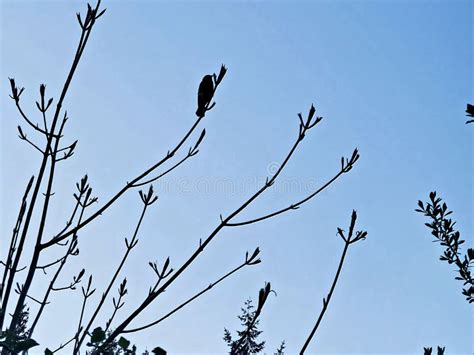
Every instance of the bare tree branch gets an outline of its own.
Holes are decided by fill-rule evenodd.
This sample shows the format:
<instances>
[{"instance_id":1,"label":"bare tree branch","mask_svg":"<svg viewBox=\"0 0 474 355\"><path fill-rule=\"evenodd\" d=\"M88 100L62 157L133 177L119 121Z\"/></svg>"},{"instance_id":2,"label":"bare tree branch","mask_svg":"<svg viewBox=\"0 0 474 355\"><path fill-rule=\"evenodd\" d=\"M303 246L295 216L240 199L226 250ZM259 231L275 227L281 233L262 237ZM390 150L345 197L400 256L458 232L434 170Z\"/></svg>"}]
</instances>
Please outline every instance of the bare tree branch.
<instances>
[{"instance_id":1,"label":"bare tree branch","mask_svg":"<svg viewBox=\"0 0 474 355\"><path fill-rule=\"evenodd\" d=\"M80 333L83 328L82 326L82 322L86 305L88 298L92 296L96 289L91 290L92 278L92 274L89 278L88 284L86 289L82 288L83 297L83 301L80 314L77 331L75 336L75 340L74 349L76 349L78 344L79 338ZM76 353L76 351L73 352Z\"/></svg>"},{"instance_id":2,"label":"bare tree branch","mask_svg":"<svg viewBox=\"0 0 474 355\"><path fill-rule=\"evenodd\" d=\"M299 354L304 354L313 337L319 326L326 311L341 272L342 268L348 249L351 244L366 238L368 232L362 231L357 231L353 238L354 229L357 217L355 209L352 213L351 220L349 228L349 233L346 238L342 229L338 228L338 235L344 240L345 244L335 276L329 292L325 298L323 298L323 307L315 324L304 344Z\"/></svg>"},{"instance_id":3,"label":"bare tree branch","mask_svg":"<svg viewBox=\"0 0 474 355\"><path fill-rule=\"evenodd\" d=\"M357 149L355 149L350 160L347 163L347 165L343 165L340 171L336 175L317 190L305 198L287 207L269 214L250 220L242 222L231 223L227 223L226 226L234 227L247 225L262 221L266 219L274 217L278 215L289 211L298 209L301 205L307 202L316 196L335 181L342 175L348 172L359 158L359 154Z\"/></svg>"},{"instance_id":4,"label":"bare tree branch","mask_svg":"<svg viewBox=\"0 0 474 355\"><path fill-rule=\"evenodd\" d=\"M137 332L151 327L158 324L166 319L199 297L205 293L209 291L215 286L241 269L246 266L256 265L262 261L256 258L260 251L258 247L254 252L250 259L247 252L246 257L244 262L215 281L211 283L205 288L175 308L159 319L146 325L137 328L131 329L126 329L121 333L128 333Z\"/></svg>"},{"instance_id":5,"label":"bare tree branch","mask_svg":"<svg viewBox=\"0 0 474 355\"><path fill-rule=\"evenodd\" d=\"M5 263L1 263L5 266L0 289L0 303L2 299L5 283L7 278L10 271L15 273L19 270L12 267L12 261L15 250L19 232L27 206L27 198L32 185L34 180L34 176L32 176L29 181L23 196L20 208L15 226L13 230L8 255ZM6 309L2 306L2 311ZM7 294L9 294L9 290Z\"/></svg>"},{"instance_id":6,"label":"bare tree branch","mask_svg":"<svg viewBox=\"0 0 474 355\"><path fill-rule=\"evenodd\" d=\"M145 198L143 199L144 205L133 235L130 241L126 243L126 251L123 257L106 289L102 295L101 299L89 321L82 331L82 335L76 343L75 350L79 350L93 323L104 303L120 272L127 259L130 252L136 245L138 241L137 236L141 225L148 207L156 201L156 196L153 195L153 189L150 185L149 191ZM140 194L144 197L146 195Z\"/></svg>"},{"instance_id":7,"label":"bare tree branch","mask_svg":"<svg viewBox=\"0 0 474 355\"><path fill-rule=\"evenodd\" d=\"M42 250L55 244L56 242L61 241L69 236L76 231L82 228L101 215L112 205L126 192L131 188L141 186L141 180L146 177L155 170L175 155L176 153L188 139L202 120L204 116L197 119L189 130L174 148L167 152L166 156L152 166L144 172L133 179L129 182L107 202L80 225L60 236L53 237L50 241L43 243L41 246ZM174 168L147 182L154 181L174 169ZM195 149L200 142L199 138L195 147ZM217 90L218 84L214 88L214 92ZM197 151L190 155L192 156L197 153ZM176 164L180 166L180 163Z\"/></svg>"},{"instance_id":8,"label":"bare tree branch","mask_svg":"<svg viewBox=\"0 0 474 355\"><path fill-rule=\"evenodd\" d=\"M78 255L77 242L77 234L74 234L67 250L64 256L56 261L44 267L49 267L55 264L60 260L60 264L51 280L43 298L42 306L40 307L32 324L30 328L28 333L31 338L34 331L41 317L43 311L51 292L54 291L58 291L65 288L55 288L54 285L65 264L67 260L69 255ZM85 199L86 201L91 192L89 187L86 183L82 185L82 190L80 190L80 196L85 195ZM69 285L70 286L65 289L73 287L80 282L85 271L83 268L78 275L78 276L73 279L73 283ZM87 207L85 203L82 206L80 215L78 219L79 224L83 216L84 212Z\"/></svg>"},{"instance_id":9,"label":"bare tree branch","mask_svg":"<svg viewBox=\"0 0 474 355\"><path fill-rule=\"evenodd\" d=\"M0 331L2 328L3 322L6 312L7 305L13 283L14 277L18 270L19 255L22 252L14 254L17 249L17 244L19 232L22 225L23 218L27 207L27 198L35 177L33 175L29 181L22 199L21 205L11 239L8 255L5 263L5 267L2 279L2 283L0 289L0 302L3 301L0 313ZM8 277L8 282L5 290L5 283ZM15 261L13 258L15 254Z\"/></svg>"}]
</instances>

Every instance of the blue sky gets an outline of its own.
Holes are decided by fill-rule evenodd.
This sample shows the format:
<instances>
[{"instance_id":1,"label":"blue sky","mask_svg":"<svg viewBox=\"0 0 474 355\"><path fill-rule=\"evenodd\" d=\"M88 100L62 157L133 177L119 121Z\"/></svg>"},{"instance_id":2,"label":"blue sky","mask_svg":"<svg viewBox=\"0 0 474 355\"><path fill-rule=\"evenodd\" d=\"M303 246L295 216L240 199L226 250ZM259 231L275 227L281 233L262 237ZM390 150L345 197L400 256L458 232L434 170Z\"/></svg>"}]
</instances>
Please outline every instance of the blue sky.
<instances>
[{"instance_id":1,"label":"blue sky","mask_svg":"<svg viewBox=\"0 0 474 355\"><path fill-rule=\"evenodd\" d=\"M193 266L134 325L138 326L155 319L241 262L247 250L261 247L263 263L240 272L166 322L129 338L141 348L160 345L171 353L224 353L223 328L239 329L237 315L246 297L256 298L265 281L270 281L278 296L269 298L259 323L270 354L284 338L289 353L298 352L317 317L333 277L343 246L335 227L347 228L352 208L358 211L358 228L368 230L368 239L351 247L336 292L309 352L321 354L421 354L423 346L445 345L449 354L473 354L472 309L460 294L462 284L454 279L454 269L437 260L443 248L433 242L421 216L414 212L417 201L435 189L446 201L467 244L472 246L472 128L464 125L464 106L472 100L472 4L468 1L286 1L236 2L103 1L107 11L95 28L64 105L69 113L66 141L80 140L73 158L64 162L59 170L47 232L51 235L63 225L73 205L74 184L87 172L100 202L104 202L133 177L162 157L195 121L196 90L202 76L218 70L222 62L230 69L215 98L217 104L202 123L207 133L199 154L156 186L160 201L147 213L138 244L124 271L130 288L120 320L143 299L155 279L147 261L163 262L167 255L176 268L219 223L219 214L230 213L255 191L290 148L298 132L298 112L306 113L313 102L324 121L307 136L278 182L237 220L248 219L281 208L306 196L338 171L340 156L349 156L356 146L362 156L352 171L303 208L255 225L223 230ZM75 13L85 9L83 2L1 1L1 232L9 236L24 186L39 164L39 155L16 138L16 126L21 123L8 94L10 76L27 89L21 98L27 111L33 113L39 84L46 83L48 92L56 98L66 76L79 35ZM61 281L64 285L84 264L98 289L95 301L124 252L123 237L131 234L141 209L138 194L132 190L97 222L80 233L80 254L67 268ZM35 335L42 346L55 347L74 333L81 299L80 292L55 294ZM49 278L38 275L32 293L40 296ZM5 254L7 238L2 237L1 256ZM105 323L110 308L97 324Z\"/></svg>"}]
</instances>

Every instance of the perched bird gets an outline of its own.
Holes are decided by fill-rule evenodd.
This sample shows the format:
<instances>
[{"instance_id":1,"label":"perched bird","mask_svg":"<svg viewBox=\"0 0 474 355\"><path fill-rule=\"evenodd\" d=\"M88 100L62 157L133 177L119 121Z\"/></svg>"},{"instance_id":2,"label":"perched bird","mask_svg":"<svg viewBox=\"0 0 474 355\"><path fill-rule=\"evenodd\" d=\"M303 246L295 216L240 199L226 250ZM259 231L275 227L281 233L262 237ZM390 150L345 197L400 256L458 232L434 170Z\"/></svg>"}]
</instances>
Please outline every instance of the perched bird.
<instances>
[{"instance_id":1,"label":"perched bird","mask_svg":"<svg viewBox=\"0 0 474 355\"><path fill-rule=\"evenodd\" d=\"M198 107L196 113L197 117L204 117L206 111L206 107L210 102L213 96L214 90L214 84L212 75L207 75L203 77L203 78L199 86L198 93Z\"/></svg>"}]
</instances>

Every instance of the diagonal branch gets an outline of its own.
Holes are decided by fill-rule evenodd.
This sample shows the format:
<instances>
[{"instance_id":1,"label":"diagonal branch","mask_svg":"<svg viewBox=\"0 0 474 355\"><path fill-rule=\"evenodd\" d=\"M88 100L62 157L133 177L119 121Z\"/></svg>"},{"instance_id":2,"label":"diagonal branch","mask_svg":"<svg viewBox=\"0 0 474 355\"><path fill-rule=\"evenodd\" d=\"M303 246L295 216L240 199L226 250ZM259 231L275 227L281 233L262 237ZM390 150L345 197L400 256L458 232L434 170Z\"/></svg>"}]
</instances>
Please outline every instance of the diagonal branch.
<instances>
[{"instance_id":1,"label":"diagonal branch","mask_svg":"<svg viewBox=\"0 0 474 355\"><path fill-rule=\"evenodd\" d=\"M77 227L67 232L60 237L54 237L49 241L42 244L40 249L45 249L66 238L76 231L82 228L91 222L96 218L101 215L112 205L126 192L131 188L136 187L142 180L159 167L175 155L176 153L188 139L204 117L204 114L197 119L189 130L174 148L167 152L166 156L142 173L129 182L106 203L98 210ZM227 70L222 64L218 78L212 92L213 97L225 74ZM197 148L204 136L204 130L194 146L190 151L191 156L198 153ZM206 111L209 111L214 105L206 105ZM156 178L151 180L156 181Z\"/></svg>"},{"instance_id":2,"label":"diagonal branch","mask_svg":"<svg viewBox=\"0 0 474 355\"><path fill-rule=\"evenodd\" d=\"M323 307L317 320L302 348L299 354L304 354L314 335L318 328L327 309L339 277L341 272L348 249L351 244L361 240L365 239L367 232L363 231L358 231L353 239L353 235L355 224L357 217L356 211L353 211L352 213L348 237L346 238L342 229L338 228L338 235L344 240L345 244L335 276L329 292L325 298L323 298Z\"/></svg>"},{"instance_id":3,"label":"diagonal branch","mask_svg":"<svg viewBox=\"0 0 474 355\"><path fill-rule=\"evenodd\" d=\"M28 143L38 151L42 154L44 155L45 153L42 149L37 146L34 142L27 138L27 136L23 131L19 125L18 127L19 134L18 136L20 139Z\"/></svg>"},{"instance_id":4,"label":"diagonal branch","mask_svg":"<svg viewBox=\"0 0 474 355\"><path fill-rule=\"evenodd\" d=\"M305 198L284 208L279 210L257 218L251 220L240 222L231 223L227 223L226 226L234 227L247 225L262 221L276 216L289 211L298 209L302 205L310 200L316 196L334 182L342 175L348 172L359 158L358 150L356 148L353 153L352 158L346 166L342 166L341 170L332 178L328 181L321 187L317 190Z\"/></svg>"},{"instance_id":5,"label":"diagonal branch","mask_svg":"<svg viewBox=\"0 0 474 355\"><path fill-rule=\"evenodd\" d=\"M62 241L76 231L82 228L94 220L101 215L121 197L126 192L131 188L143 185L140 181L146 177L163 164L173 157L188 139L200 123L204 116L198 118L184 136L172 150L168 151L164 157L141 174L137 176L129 182L98 210L85 220L78 226L72 229L60 236L56 236L41 245L42 249L48 248L58 242ZM155 181L174 169L183 162L180 162L163 174L162 175L148 181L148 182ZM202 139L203 135L202 133L201 136L198 140L194 148L192 148L192 154L187 153L192 156L197 153L196 149ZM215 92L218 86L218 84L214 89Z\"/></svg>"},{"instance_id":6,"label":"diagonal branch","mask_svg":"<svg viewBox=\"0 0 474 355\"><path fill-rule=\"evenodd\" d=\"M142 182L138 182L132 185L133 188L140 187L156 181L158 180L178 167L188 159L194 155L188 154L176 163L171 167L162 173L148 180Z\"/></svg>"},{"instance_id":7,"label":"diagonal branch","mask_svg":"<svg viewBox=\"0 0 474 355\"><path fill-rule=\"evenodd\" d=\"M93 323L104 303L120 272L127 259L130 252L136 245L138 241L137 239L137 235L148 207L154 202L149 203L144 203L144 205L133 235L130 242L126 242L127 249L110 282L106 289L102 295L101 299L89 321L82 331L82 334L79 339L76 343L75 350L79 350ZM150 198L151 198L153 191L150 186Z\"/></svg>"},{"instance_id":8,"label":"diagonal branch","mask_svg":"<svg viewBox=\"0 0 474 355\"><path fill-rule=\"evenodd\" d=\"M18 270L16 266L15 270L12 266L12 263L18 237L19 232L22 224L23 219L27 206L27 198L30 190L32 186L34 180L34 176L32 176L29 181L22 199L21 205L11 239L8 255L5 263L4 264L5 267L0 288L0 303L2 299L5 283L9 273L10 272L16 273ZM2 305L2 310L6 310L5 309Z\"/></svg>"},{"instance_id":9,"label":"diagonal branch","mask_svg":"<svg viewBox=\"0 0 474 355\"><path fill-rule=\"evenodd\" d=\"M34 330L40 319L45 306L47 302L52 291L56 291L59 289L54 287L54 285L65 264L67 260L69 255L75 255L74 252L77 246L77 235L75 234L72 239L70 244L64 256L54 262L38 268L46 268L51 266L59 262L60 264L50 282L43 298L43 301L29 330L29 337L32 337ZM84 213L87 204L83 204L80 215L78 219L78 223L80 223ZM79 282L83 275L83 271L82 270L80 274L74 280ZM90 194L86 194L86 198Z\"/></svg>"},{"instance_id":10,"label":"diagonal branch","mask_svg":"<svg viewBox=\"0 0 474 355\"><path fill-rule=\"evenodd\" d=\"M82 289L83 297L83 301L81 309L80 316L76 333L74 337L75 340L74 349L76 349L79 338L80 333L83 328L82 323L84 315L84 313L88 298L92 296L96 289L91 289L92 281L92 274L89 278L88 284L86 290L83 286Z\"/></svg>"},{"instance_id":11,"label":"diagonal branch","mask_svg":"<svg viewBox=\"0 0 474 355\"><path fill-rule=\"evenodd\" d=\"M251 258L251 259L246 258L244 262L215 281L211 283L205 288L175 308L159 319L146 325L137 328L131 329L126 329L121 333L128 333L137 332L151 327L158 324L166 319L190 303L212 289L212 288L244 267L247 266L256 265L262 261L259 259L255 259L259 252L258 247ZM247 255L248 258L248 252Z\"/></svg>"}]
</instances>

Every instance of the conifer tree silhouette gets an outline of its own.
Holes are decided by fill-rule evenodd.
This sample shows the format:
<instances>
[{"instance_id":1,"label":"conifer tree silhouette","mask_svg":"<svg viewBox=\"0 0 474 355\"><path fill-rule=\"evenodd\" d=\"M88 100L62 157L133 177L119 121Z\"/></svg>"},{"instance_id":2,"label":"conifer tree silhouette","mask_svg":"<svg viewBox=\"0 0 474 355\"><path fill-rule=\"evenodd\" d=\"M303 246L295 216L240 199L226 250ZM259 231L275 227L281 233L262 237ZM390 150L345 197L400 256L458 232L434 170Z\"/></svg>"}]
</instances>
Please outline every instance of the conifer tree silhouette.
<instances>
[{"instance_id":1,"label":"conifer tree silhouette","mask_svg":"<svg viewBox=\"0 0 474 355\"><path fill-rule=\"evenodd\" d=\"M243 339L239 348L238 346L239 340L233 340L233 339L229 330L225 328L224 331L224 340L230 348L230 354L256 354L262 352L265 346L265 341L258 342L257 338L263 332L258 329L259 322L258 318L254 323L256 312L250 298L245 301L244 306L241 310L241 314L238 317L244 330L237 330L238 339L244 338Z\"/></svg>"}]
</instances>

